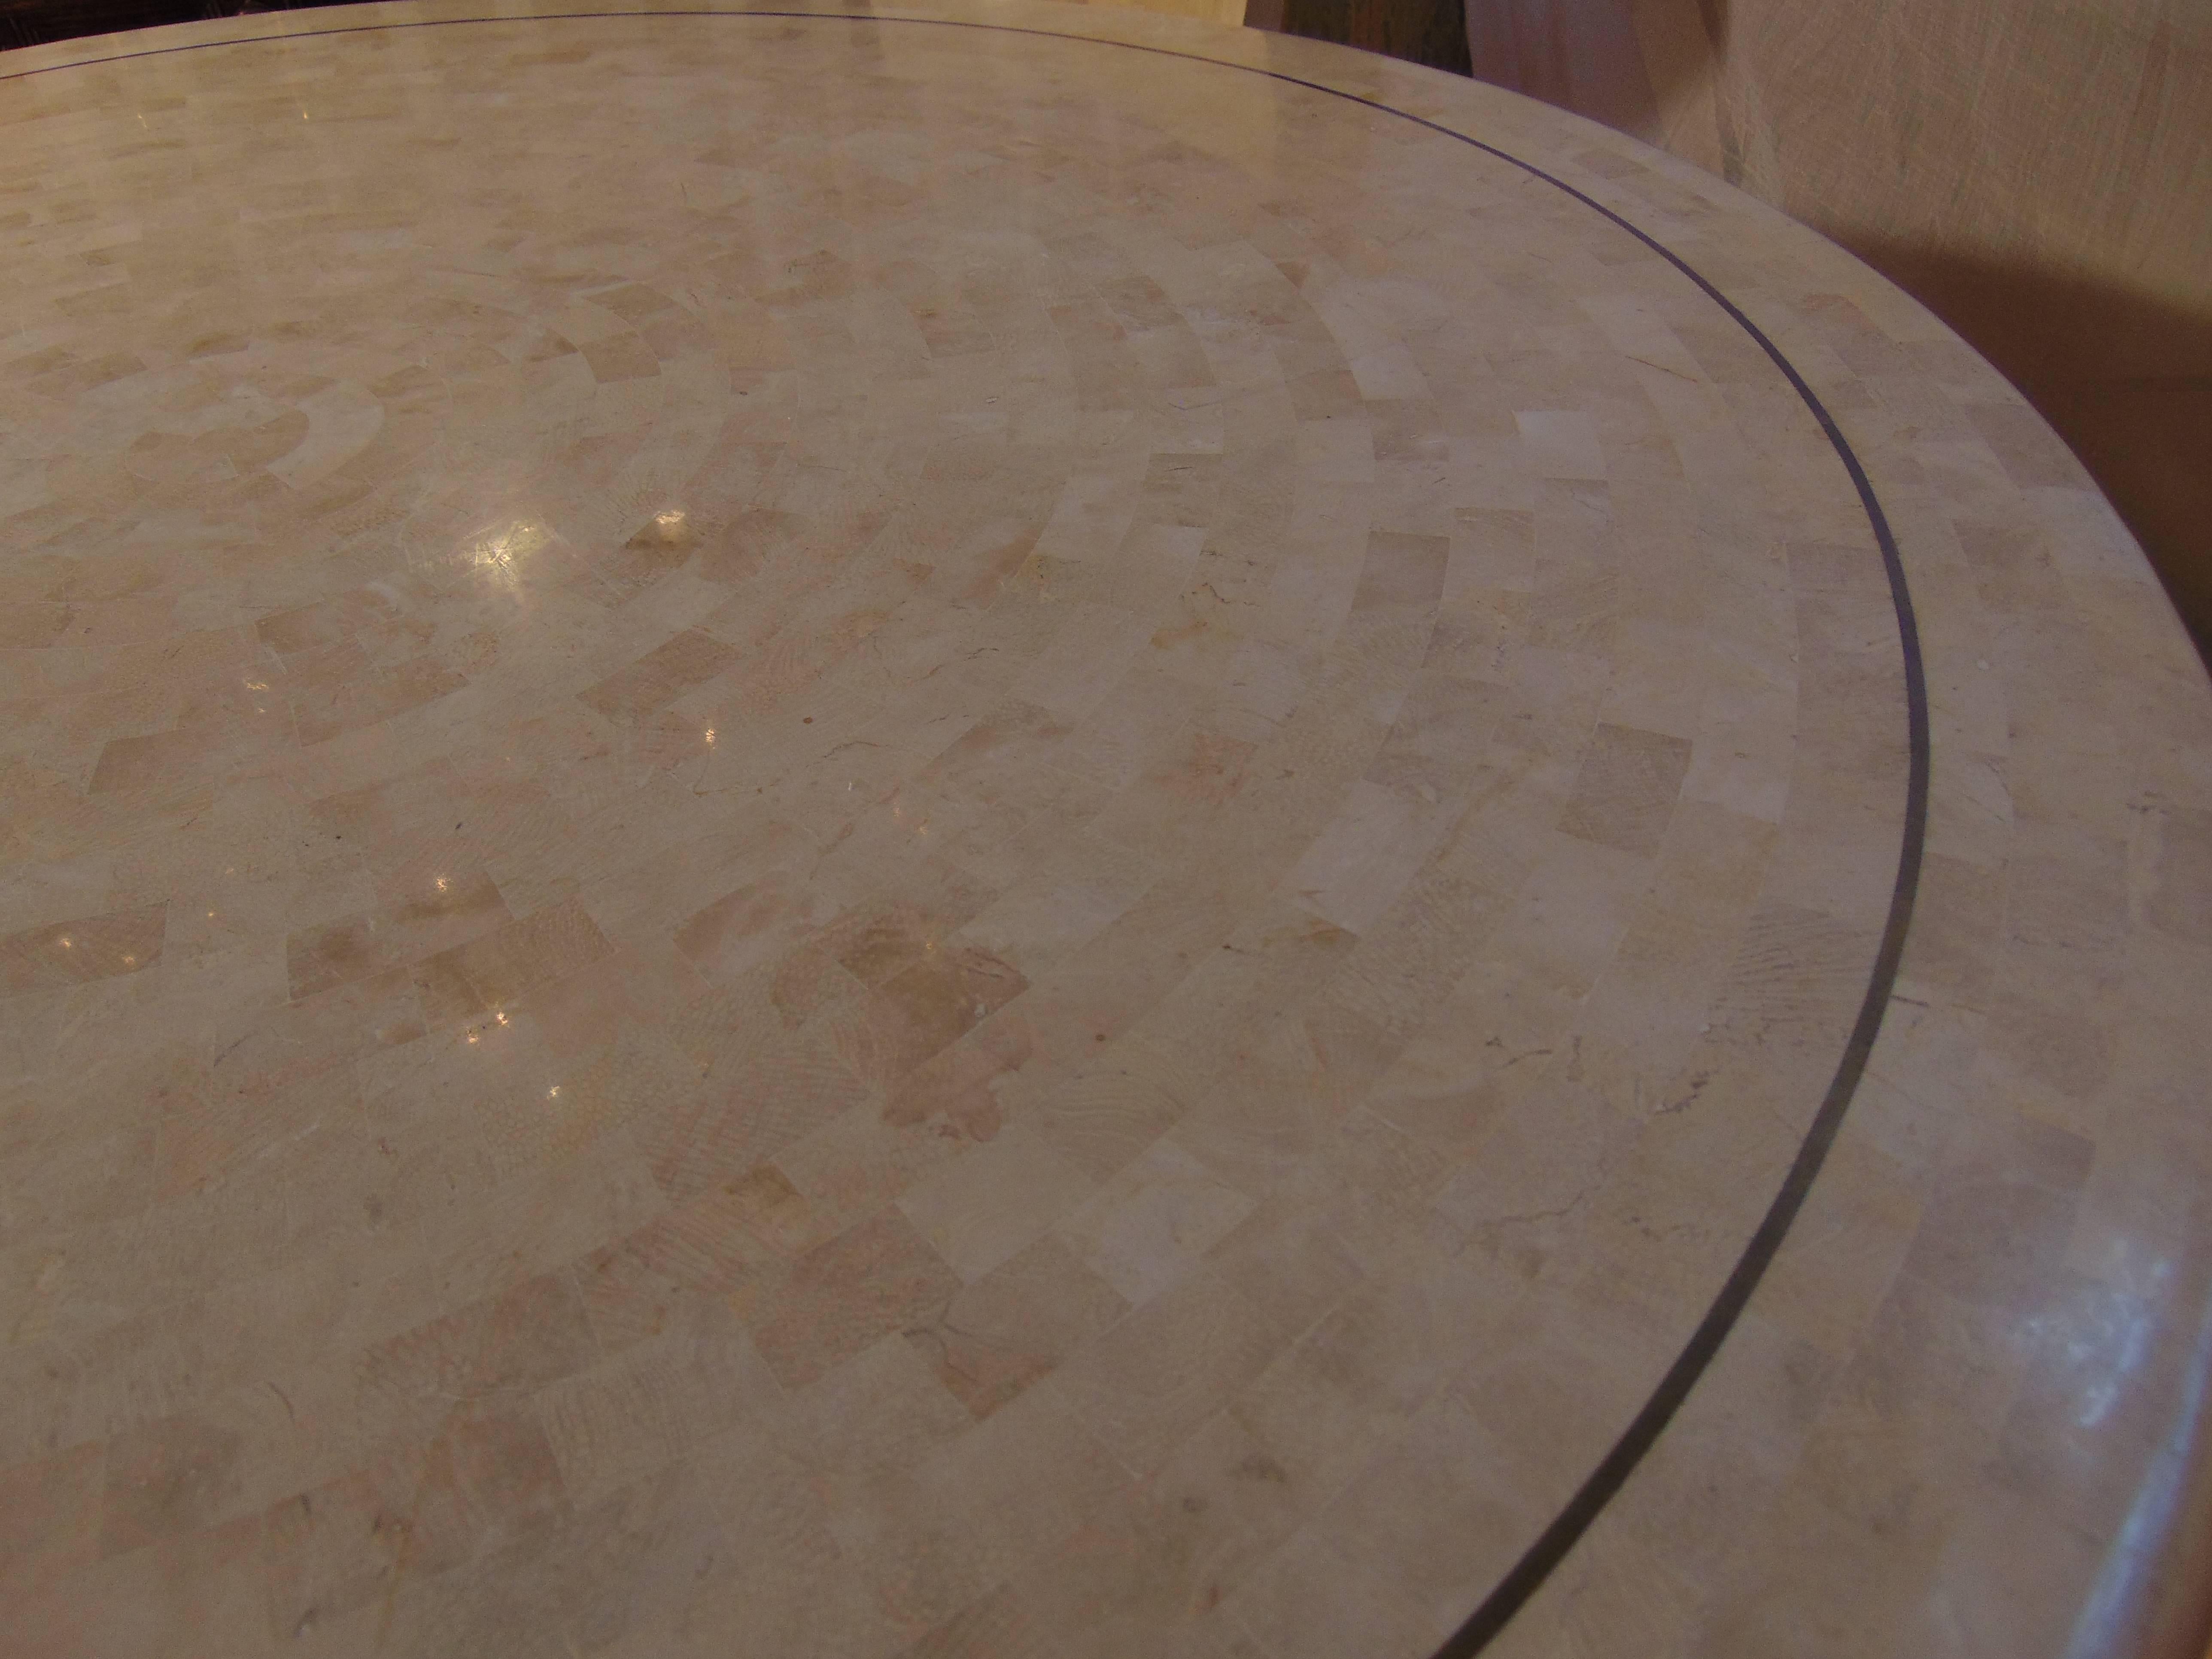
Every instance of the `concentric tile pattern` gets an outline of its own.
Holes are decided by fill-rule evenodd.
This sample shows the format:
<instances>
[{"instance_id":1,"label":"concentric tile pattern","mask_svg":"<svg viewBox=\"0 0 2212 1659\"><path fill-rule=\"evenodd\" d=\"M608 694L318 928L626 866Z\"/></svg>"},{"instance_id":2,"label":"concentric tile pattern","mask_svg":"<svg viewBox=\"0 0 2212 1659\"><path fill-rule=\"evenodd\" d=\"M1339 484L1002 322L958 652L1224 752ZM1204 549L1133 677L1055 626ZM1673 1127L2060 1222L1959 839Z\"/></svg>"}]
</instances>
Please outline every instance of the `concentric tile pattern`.
<instances>
[{"instance_id":1,"label":"concentric tile pattern","mask_svg":"<svg viewBox=\"0 0 2212 1659\"><path fill-rule=\"evenodd\" d=\"M137 46L270 39L0 82L0 635L4 662L0 1577L11 1654L1422 1656L1462 1620L1609 1447L1706 1308L1794 1156L1865 994L1905 833L1905 657L1870 523L1827 437L1751 336L1648 247L1542 179L1395 115L1236 69L1085 40L828 17L569 18L301 37L329 13L11 53L12 70ZM1443 120L1556 168L1680 251L1771 331L1841 417L1897 523L1927 637L1937 755L1929 865L1900 994L1845 1134L1774 1273L1675 1429L1507 1640L1541 1653L2057 1652L2169 1423L2205 1275L2196 1094L2212 893L2211 702L2136 553L2018 399L1924 315L1818 240L1649 151L1480 88L1307 43L1038 7L957 14L1271 64ZM349 23L465 15L387 6Z\"/></svg>"}]
</instances>

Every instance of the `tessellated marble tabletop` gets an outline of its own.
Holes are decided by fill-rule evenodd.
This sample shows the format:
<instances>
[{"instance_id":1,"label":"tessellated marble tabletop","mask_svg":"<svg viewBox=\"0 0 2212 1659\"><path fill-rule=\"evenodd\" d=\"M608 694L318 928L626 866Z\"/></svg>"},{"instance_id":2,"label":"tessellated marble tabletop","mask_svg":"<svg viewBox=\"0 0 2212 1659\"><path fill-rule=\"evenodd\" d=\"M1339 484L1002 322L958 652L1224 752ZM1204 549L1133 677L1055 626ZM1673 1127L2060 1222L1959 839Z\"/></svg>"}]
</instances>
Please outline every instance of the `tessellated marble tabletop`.
<instances>
[{"instance_id":1,"label":"tessellated marble tabletop","mask_svg":"<svg viewBox=\"0 0 2212 1659\"><path fill-rule=\"evenodd\" d=\"M2212 964L2212 696L2139 551L2023 400L1925 313L1833 246L1681 162L1493 89L1311 41L1052 4L579 11L433 1L207 23L0 55L0 1644L10 1656L1139 1656L2106 1654L2182 1651L2200 1611L2197 1421L2212 1342L2204 1089Z\"/></svg>"}]
</instances>

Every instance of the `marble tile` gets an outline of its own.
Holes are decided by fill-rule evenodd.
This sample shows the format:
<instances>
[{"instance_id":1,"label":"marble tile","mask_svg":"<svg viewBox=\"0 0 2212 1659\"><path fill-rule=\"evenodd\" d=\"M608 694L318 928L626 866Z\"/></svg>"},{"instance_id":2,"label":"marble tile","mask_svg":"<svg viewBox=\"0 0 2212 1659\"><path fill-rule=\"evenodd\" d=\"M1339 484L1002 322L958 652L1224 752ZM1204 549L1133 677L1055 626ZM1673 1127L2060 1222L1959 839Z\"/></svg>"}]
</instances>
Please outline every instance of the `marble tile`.
<instances>
[{"instance_id":1,"label":"marble tile","mask_svg":"<svg viewBox=\"0 0 2212 1659\"><path fill-rule=\"evenodd\" d=\"M139 972L154 966L160 960L166 929L166 905L159 904L129 911L112 912L17 933L0 941L0 960L5 960L5 994L16 994L76 985Z\"/></svg>"},{"instance_id":2,"label":"marble tile","mask_svg":"<svg viewBox=\"0 0 2212 1659\"><path fill-rule=\"evenodd\" d=\"M1601 726L1584 759L1559 825L1565 832L1631 853L1647 854L1656 851L1667 828L1691 761L1692 744L1680 738L1630 727Z\"/></svg>"},{"instance_id":3,"label":"marble tile","mask_svg":"<svg viewBox=\"0 0 2212 1659\"><path fill-rule=\"evenodd\" d=\"M750 1321L755 1340L779 1378L793 1386L808 1382L885 1335L922 1322L942 1309L959 1288L958 1277L900 1214L870 1219L817 1247L793 1262L787 1279L770 1293Z\"/></svg>"},{"instance_id":4,"label":"marble tile","mask_svg":"<svg viewBox=\"0 0 2212 1659\"><path fill-rule=\"evenodd\" d=\"M1200 1261L1253 1209L1253 1200L1165 1139L1147 1150L1073 1210L1060 1227L1060 1236L1095 1272L1131 1304L1145 1304Z\"/></svg>"},{"instance_id":5,"label":"marble tile","mask_svg":"<svg viewBox=\"0 0 2212 1659\"><path fill-rule=\"evenodd\" d=\"M151 36L0 53L0 1592L24 1653L295 1652L1250 1659L1431 1653L1559 1514L1718 1295L1826 1100L1850 1106L1765 1276L1672 1422L1498 1639L1496 1653L2062 1652L2087 1607L2148 1629L2156 1597L2114 1595L2113 1538L2181 1586L2211 1583L2187 1525L2150 1515L2189 1403L2206 1273L2203 998L2212 978L2212 715L2202 673L2131 544L2034 415L1937 324L1832 246L1642 146L1470 82L1231 23L1214 2L596 16L399 0L347 14L216 19ZM1854 1047L1911 823L1905 662L1888 572L1850 472L1759 339L1612 220L1454 132L1523 158L1691 259L1815 386L1887 515L1918 618L1931 744L1924 860L1871 1052Z\"/></svg>"}]
</instances>

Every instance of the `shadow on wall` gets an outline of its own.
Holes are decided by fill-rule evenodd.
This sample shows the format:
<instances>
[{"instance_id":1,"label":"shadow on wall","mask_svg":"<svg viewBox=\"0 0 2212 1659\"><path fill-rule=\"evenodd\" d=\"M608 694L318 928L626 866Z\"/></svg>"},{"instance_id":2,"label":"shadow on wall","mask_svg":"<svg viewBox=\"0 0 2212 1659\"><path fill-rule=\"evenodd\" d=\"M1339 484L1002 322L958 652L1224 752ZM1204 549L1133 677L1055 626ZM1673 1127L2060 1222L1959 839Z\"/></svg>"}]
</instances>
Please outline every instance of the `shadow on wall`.
<instances>
[{"instance_id":1,"label":"shadow on wall","mask_svg":"<svg viewBox=\"0 0 2212 1659\"><path fill-rule=\"evenodd\" d=\"M1465 0L1465 68L1474 76L1611 125L1711 169L1840 241L1928 305L2018 386L2087 466L2142 543L2208 659L2212 659L2212 9L2195 0ZM1281 5L1284 28L1429 62L1438 60L1392 43L1437 34L1425 0L1252 0L1248 22ZM1375 20L1395 4L1400 22Z\"/></svg>"},{"instance_id":2,"label":"shadow on wall","mask_svg":"<svg viewBox=\"0 0 2212 1659\"><path fill-rule=\"evenodd\" d=\"M2057 9L2024 0L1467 0L1473 74L1612 125L1698 162L1830 234L1929 306L2020 388L2090 471L2139 539L2207 659L2212 661L2212 17L2187 0L2099 0ZM2051 482L2062 476L2039 434L2012 444L2007 464Z\"/></svg>"},{"instance_id":3,"label":"shadow on wall","mask_svg":"<svg viewBox=\"0 0 2212 1659\"><path fill-rule=\"evenodd\" d=\"M2098 283L1871 239L1852 238L1852 251L1924 302L2010 379L2069 445L2143 545L2203 655L2212 661L2212 304L2195 311ZM2025 441L2004 463L2021 484L2064 482Z\"/></svg>"},{"instance_id":4,"label":"shadow on wall","mask_svg":"<svg viewBox=\"0 0 2212 1659\"><path fill-rule=\"evenodd\" d=\"M1464 0L1249 0L1244 18L1247 24L1362 48L1462 75L1470 74Z\"/></svg>"}]
</instances>

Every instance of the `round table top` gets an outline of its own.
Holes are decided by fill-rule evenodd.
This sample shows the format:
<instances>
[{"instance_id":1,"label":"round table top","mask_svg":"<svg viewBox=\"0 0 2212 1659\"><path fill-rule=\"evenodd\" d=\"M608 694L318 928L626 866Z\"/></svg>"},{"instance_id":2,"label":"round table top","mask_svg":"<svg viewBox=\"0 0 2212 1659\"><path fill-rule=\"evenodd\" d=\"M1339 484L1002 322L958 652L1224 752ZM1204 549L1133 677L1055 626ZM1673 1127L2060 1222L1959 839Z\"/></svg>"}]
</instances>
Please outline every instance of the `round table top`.
<instances>
[{"instance_id":1,"label":"round table top","mask_svg":"<svg viewBox=\"0 0 2212 1659\"><path fill-rule=\"evenodd\" d=\"M0 640L4 647L0 1574L21 1653L1034 1656L1237 1659L1456 1654L2097 1653L2150 1642L2188 1500L2208 1273L2205 988L2212 983L2212 698L2140 553L2023 400L1923 311L1815 234L1634 142L1477 84L1317 44L1101 9L952 3L925 13L392 5L213 22L0 57Z\"/></svg>"}]
</instances>

